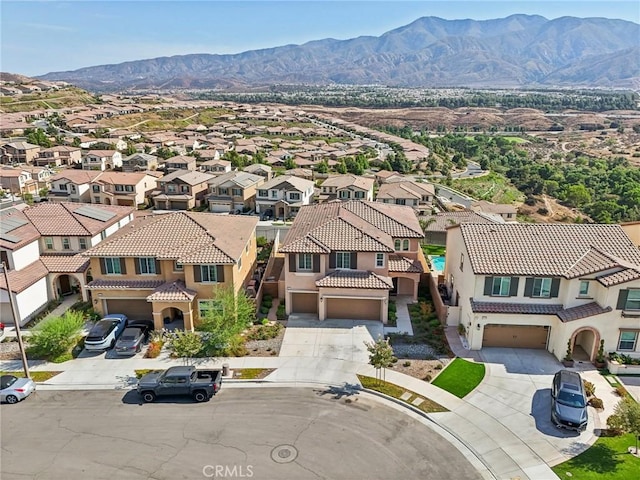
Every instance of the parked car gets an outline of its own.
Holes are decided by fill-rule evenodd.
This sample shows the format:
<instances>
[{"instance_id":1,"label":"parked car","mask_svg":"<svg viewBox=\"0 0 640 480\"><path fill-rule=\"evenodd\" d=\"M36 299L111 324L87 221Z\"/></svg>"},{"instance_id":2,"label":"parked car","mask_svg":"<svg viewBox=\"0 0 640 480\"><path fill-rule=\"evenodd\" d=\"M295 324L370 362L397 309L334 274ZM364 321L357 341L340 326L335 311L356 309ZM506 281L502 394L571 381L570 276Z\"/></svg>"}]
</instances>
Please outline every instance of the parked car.
<instances>
[{"instance_id":1,"label":"parked car","mask_svg":"<svg viewBox=\"0 0 640 480\"><path fill-rule=\"evenodd\" d=\"M21 377L17 377L13 375L2 375L0 378L0 401L5 402L10 404L14 404L26 398L35 391L36 387L32 379Z\"/></svg>"},{"instance_id":2,"label":"parked car","mask_svg":"<svg viewBox=\"0 0 640 480\"><path fill-rule=\"evenodd\" d=\"M140 379L137 386L137 390L145 403L153 402L159 396L192 396L195 401L199 402L203 402L208 400L220 390L222 379L222 374L221 370L199 370L192 366L178 366L159 372L152 372L145 375Z\"/></svg>"},{"instance_id":3,"label":"parked car","mask_svg":"<svg viewBox=\"0 0 640 480\"><path fill-rule=\"evenodd\" d=\"M4 339L5 333L5 324L1 322L0 323L0 340Z\"/></svg>"},{"instance_id":4,"label":"parked car","mask_svg":"<svg viewBox=\"0 0 640 480\"><path fill-rule=\"evenodd\" d=\"M584 386L582 379L578 373L568 370L561 370L555 374L552 387L551 396L551 421L559 428L565 428L580 431L586 430L588 420L587 401Z\"/></svg>"},{"instance_id":5,"label":"parked car","mask_svg":"<svg viewBox=\"0 0 640 480\"><path fill-rule=\"evenodd\" d=\"M127 322L127 316L120 314L111 314L100 320L94 325L85 339L84 345L86 350L93 351L99 351L109 349L114 347L118 338L125 329Z\"/></svg>"},{"instance_id":6,"label":"parked car","mask_svg":"<svg viewBox=\"0 0 640 480\"><path fill-rule=\"evenodd\" d=\"M148 339L150 331L153 330L153 322L149 321L136 321L134 322L130 322L118 339L115 345L115 351L117 355L126 356L134 355L140 351L143 345Z\"/></svg>"}]
</instances>

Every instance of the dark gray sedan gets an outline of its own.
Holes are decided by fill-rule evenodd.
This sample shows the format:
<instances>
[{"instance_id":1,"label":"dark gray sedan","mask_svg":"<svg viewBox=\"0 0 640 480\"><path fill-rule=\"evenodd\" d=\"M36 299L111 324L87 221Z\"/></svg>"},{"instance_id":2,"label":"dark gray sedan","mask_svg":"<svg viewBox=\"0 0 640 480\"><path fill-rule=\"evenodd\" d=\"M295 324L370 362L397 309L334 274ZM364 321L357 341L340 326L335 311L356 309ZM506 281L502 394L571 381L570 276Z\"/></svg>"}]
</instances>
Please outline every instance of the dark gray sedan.
<instances>
[{"instance_id":1,"label":"dark gray sedan","mask_svg":"<svg viewBox=\"0 0 640 480\"><path fill-rule=\"evenodd\" d=\"M144 325L133 325L126 328L118 339L115 346L115 351L117 355L126 356L131 356L141 351L142 347L148 336L150 330L148 326Z\"/></svg>"}]
</instances>

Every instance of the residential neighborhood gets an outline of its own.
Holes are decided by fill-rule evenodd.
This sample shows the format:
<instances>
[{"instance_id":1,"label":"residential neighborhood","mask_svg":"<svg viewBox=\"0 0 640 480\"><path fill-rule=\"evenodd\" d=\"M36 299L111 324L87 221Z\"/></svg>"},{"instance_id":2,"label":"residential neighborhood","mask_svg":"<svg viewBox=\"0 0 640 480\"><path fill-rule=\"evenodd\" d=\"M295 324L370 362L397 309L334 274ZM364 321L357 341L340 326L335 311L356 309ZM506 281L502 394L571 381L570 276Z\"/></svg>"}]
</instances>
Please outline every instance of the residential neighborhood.
<instances>
[{"instance_id":1,"label":"residential neighborhood","mask_svg":"<svg viewBox=\"0 0 640 480\"><path fill-rule=\"evenodd\" d=\"M391 423L396 410L406 411L431 442L455 451L463 478L558 478L554 469L594 446L623 398L640 400L640 387L631 375L640 375L640 223L538 222L521 214L528 198L500 203L454 188L452 178L494 178L490 169L463 162L446 175L425 175L417 167L428 163L433 151L426 145L323 113L294 106L198 100L152 95L103 95L99 104L2 114L0 242L3 270L0 280L0 322L7 337L0 350L1 370L14 373L23 369L17 338L24 334L27 360L34 376L53 372L19 408L64 389L118 392L120 404L157 401L143 385L161 370L177 368L171 389L188 382L193 401L240 402L261 390L270 399L270 390L313 389L315 401L334 402L344 408L367 412L382 404ZM555 376L562 369L577 373L598 392L587 395L577 422L559 420L552 405ZM77 314L78 326L58 356L34 347L46 325L65 321ZM205 398L197 387L214 372L219 381ZM152 128L140 115L169 119L165 128ZM105 325L104 347L91 350L96 330ZM187 405L161 400L159 406L174 412ZM134 347L129 351L119 343L133 334ZM288 448L299 445L289 437L276 441ZM396 167L398 157L413 167L409 172ZM292 405L317 405L308 398L292 401ZM398 431L409 430L400 417Z\"/></svg>"}]
</instances>

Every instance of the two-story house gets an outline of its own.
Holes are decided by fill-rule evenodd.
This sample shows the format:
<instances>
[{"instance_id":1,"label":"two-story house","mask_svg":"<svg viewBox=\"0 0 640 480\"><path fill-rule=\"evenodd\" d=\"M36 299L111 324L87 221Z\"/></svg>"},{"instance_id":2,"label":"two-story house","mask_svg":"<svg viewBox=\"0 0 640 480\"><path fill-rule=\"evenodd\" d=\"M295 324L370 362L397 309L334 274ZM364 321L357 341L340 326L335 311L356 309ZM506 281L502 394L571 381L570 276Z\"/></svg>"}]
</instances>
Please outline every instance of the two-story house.
<instances>
[{"instance_id":1,"label":"two-story house","mask_svg":"<svg viewBox=\"0 0 640 480\"><path fill-rule=\"evenodd\" d=\"M514 205L508 204L497 204L483 200L479 200L471 203L470 208L471 210L479 213L483 213L501 216L505 221L512 222L517 221L517 209Z\"/></svg>"},{"instance_id":2,"label":"two-story house","mask_svg":"<svg viewBox=\"0 0 640 480\"><path fill-rule=\"evenodd\" d=\"M433 209L435 196L435 189L433 184L416 182L400 177L402 181L392 181L381 184L376 196L376 201L384 203L388 203L411 206L417 213L420 216L431 214Z\"/></svg>"},{"instance_id":3,"label":"two-story house","mask_svg":"<svg viewBox=\"0 0 640 480\"><path fill-rule=\"evenodd\" d=\"M91 184L102 172L96 171L70 169L66 169L50 177L51 187L47 197L50 202L70 202L91 203Z\"/></svg>"},{"instance_id":4,"label":"two-story house","mask_svg":"<svg viewBox=\"0 0 640 480\"><path fill-rule=\"evenodd\" d=\"M171 157L165 160L163 164L164 166L165 172L169 173L178 170L183 170L196 171L196 158L192 156L179 155L177 156Z\"/></svg>"},{"instance_id":5,"label":"two-story house","mask_svg":"<svg viewBox=\"0 0 640 480\"><path fill-rule=\"evenodd\" d=\"M290 175L282 175L260 185L257 191L256 198L256 213L269 213L275 217L284 219L294 217L298 212L301 206L310 204L313 198L315 183L312 181Z\"/></svg>"},{"instance_id":6,"label":"two-story house","mask_svg":"<svg viewBox=\"0 0 640 480\"><path fill-rule=\"evenodd\" d=\"M83 205L75 203L40 203L22 210L10 209L0 212L0 222L2 229L0 236L0 257L8 268L9 286L19 320L23 325L40 312L51 301L62 296L81 293L84 301L88 300L85 288L89 278L89 260L80 253L107 238L133 219L133 209L124 207ZM7 285L3 274L0 278L0 317L2 322L13 323L13 318Z\"/></svg>"},{"instance_id":7,"label":"two-story house","mask_svg":"<svg viewBox=\"0 0 640 480\"><path fill-rule=\"evenodd\" d=\"M232 171L232 165L230 161L221 159L213 159L202 162L200 165L200 170L209 173L216 175L227 173Z\"/></svg>"},{"instance_id":8,"label":"two-story house","mask_svg":"<svg viewBox=\"0 0 640 480\"><path fill-rule=\"evenodd\" d=\"M285 254L284 278L286 310L288 314L309 313L318 315L319 319L356 319L379 320L387 324L389 294L405 295L416 301L421 274L428 270L420 245L423 233L414 211L409 207L362 201L333 201L301 208L278 251Z\"/></svg>"},{"instance_id":9,"label":"two-story house","mask_svg":"<svg viewBox=\"0 0 640 480\"><path fill-rule=\"evenodd\" d=\"M116 150L89 150L82 160L82 168L85 170L97 170L99 171L110 170L116 167L122 167L122 153Z\"/></svg>"},{"instance_id":10,"label":"two-story house","mask_svg":"<svg viewBox=\"0 0 640 480\"><path fill-rule=\"evenodd\" d=\"M209 181L209 195L207 198L209 206L209 211L217 213L230 212L238 212L247 211L255 209L255 204L257 188L264 183L265 178L261 176L252 174L242 171L233 171L216 176Z\"/></svg>"},{"instance_id":11,"label":"two-story house","mask_svg":"<svg viewBox=\"0 0 640 480\"><path fill-rule=\"evenodd\" d=\"M145 153L136 153L131 155L124 157L122 161L122 167L123 171L127 172L151 170L156 170L159 164L157 156Z\"/></svg>"},{"instance_id":12,"label":"two-story house","mask_svg":"<svg viewBox=\"0 0 640 480\"><path fill-rule=\"evenodd\" d=\"M81 148L69 146L56 146L43 149L39 152L38 158L34 159L34 164L40 166L49 166L53 167L68 166L78 163L81 163L82 159L82 152Z\"/></svg>"},{"instance_id":13,"label":"two-story house","mask_svg":"<svg viewBox=\"0 0 640 480\"><path fill-rule=\"evenodd\" d=\"M373 190L375 179L351 174L334 175L327 178L320 187L320 192L318 198L319 203L336 199L346 201L354 199L361 200L373 201Z\"/></svg>"},{"instance_id":14,"label":"two-story house","mask_svg":"<svg viewBox=\"0 0 640 480\"><path fill-rule=\"evenodd\" d=\"M113 313L124 313L131 319L153 319L156 329L163 328L165 320L182 319L186 330L192 330L203 313L215 306L215 287L232 284L235 292L246 286L255 267L256 255L256 217L212 214L204 212L174 212L167 214L153 214L136 219L124 234L116 235L86 253L90 257L94 280L87 286L91 291L95 309L102 314Z\"/></svg>"},{"instance_id":15,"label":"two-story house","mask_svg":"<svg viewBox=\"0 0 640 480\"><path fill-rule=\"evenodd\" d=\"M618 225L518 224L462 224L448 228L445 271L445 285L451 299L447 319L449 325L463 325L470 348L476 350L486 347L518 347L546 349L560 359L564 358L569 342L575 358L593 361L603 339L605 352L614 351L638 354L640 349L640 251Z\"/></svg>"},{"instance_id":16,"label":"two-story house","mask_svg":"<svg viewBox=\"0 0 640 480\"><path fill-rule=\"evenodd\" d=\"M0 147L0 151L2 152L2 163L9 164L21 163L26 164L32 164L39 154L41 147L24 141L17 142L13 142L5 144Z\"/></svg>"},{"instance_id":17,"label":"two-story house","mask_svg":"<svg viewBox=\"0 0 640 480\"><path fill-rule=\"evenodd\" d=\"M13 194L17 195L30 194L34 195L38 193L38 186L36 181L32 178L32 174L24 168L4 167L0 169L0 188Z\"/></svg>"},{"instance_id":18,"label":"two-story house","mask_svg":"<svg viewBox=\"0 0 640 480\"><path fill-rule=\"evenodd\" d=\"M273 168L269 165L258 163L245 166L243 169L245 172L264 177L266 182L273 178Z\"/></svg>"},{"instance_id":19,"label":"two-story house","mask_svg":"<svg viewBox=\"0 0 640 480\"><path fill-rule=\"evenodd\" d=\"M151 192L157 188L157 178L143 172L113 172L109 171L101 173L91 184L91 203L97 204L131 206L136 207L140 205L146 205Z\"/></svg>"},{"instance_id":20,"label":"two-story house","mask_svg":"<svg viewBox=\"0 0 640 480\"><path fill-rule=\"evenodd\" d=\"M155 208L162 210L188 210L200 206L205 202L209 187L208 182L215 177L207 173L187 170L177 170L156 180L160 191L152 193L152 200Z\"/></svg>"}]
</instances>

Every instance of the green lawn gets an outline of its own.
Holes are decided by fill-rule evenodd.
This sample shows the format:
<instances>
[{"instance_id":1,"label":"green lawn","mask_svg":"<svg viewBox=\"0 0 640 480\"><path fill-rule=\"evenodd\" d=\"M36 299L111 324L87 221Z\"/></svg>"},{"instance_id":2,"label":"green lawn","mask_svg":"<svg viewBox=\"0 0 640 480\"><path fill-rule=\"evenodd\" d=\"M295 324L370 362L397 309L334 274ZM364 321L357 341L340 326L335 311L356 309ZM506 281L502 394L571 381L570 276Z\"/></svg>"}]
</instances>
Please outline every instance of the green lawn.
<instances>
[{"instance_id":1,"label":"green lawn","mask_svg":"<svg viewBox=\"0 0 640 480\"><path fill-rule=\"evenodd\" d=\"M423 244L421 247L425 256L428 255L433 255L440 256L445 255L446 246L435 245L431 245Z\"/></svg>"},{"instance_id":2,"label":"green lawn","mask_svg":"<svg viewBox=\"0 0 640 480\"><path fill-rule=\"evenodd\" d=\"M640 477L640 459L633 456L627 452L627 448L636 444L632 433L616 437L601 437L587 450L581 454L567 461L552 468L552 469L560 479L585 480L626 480Z\"/></svg>"},{"instance_id":3,"label":"green lawn","mask_svg":"<svg viewBox=\"0 0 640 480\"><path fill-rule=\"evenodd\" d=\"M469 362L460 358L456 358L436 377L432 384L449 392L460 398L464 397L474 389L482 380L485 374L485 364Z\"/></svg>"}]
</instances>

